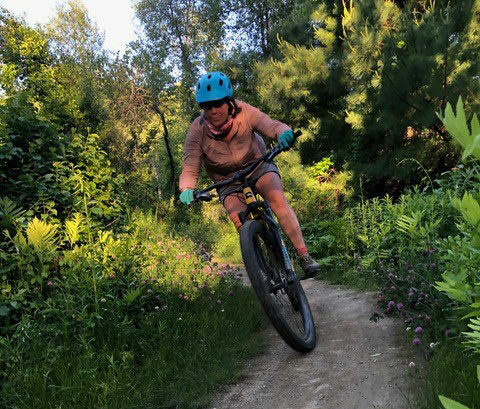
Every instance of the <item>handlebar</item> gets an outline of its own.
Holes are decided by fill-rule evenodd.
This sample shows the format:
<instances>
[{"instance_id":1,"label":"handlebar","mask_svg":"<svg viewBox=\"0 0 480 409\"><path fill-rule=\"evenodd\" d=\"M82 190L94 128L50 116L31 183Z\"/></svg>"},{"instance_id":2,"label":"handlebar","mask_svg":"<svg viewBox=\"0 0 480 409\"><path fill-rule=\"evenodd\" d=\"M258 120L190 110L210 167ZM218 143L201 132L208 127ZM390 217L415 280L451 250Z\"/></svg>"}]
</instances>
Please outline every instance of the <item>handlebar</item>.
<instances>
[{"instance_id":1,"label":"handlebar","mask_svg":"<svg viewBox=\"0 0 480 409\"><path fill-rule=\"evenodd\" d=\"M210 201L215 197L208 192L214 189L217 189L226 186L243 179L249 174L262 162L270 162L278 155L282 152L291 149L287 148L281 149L276 145L262 156L254 162L224 181L218 182L204 189L200 190L194 191L194 201ZM294 142L303 133L299 130L294 132Z\"/></svg>"}]
</instances>

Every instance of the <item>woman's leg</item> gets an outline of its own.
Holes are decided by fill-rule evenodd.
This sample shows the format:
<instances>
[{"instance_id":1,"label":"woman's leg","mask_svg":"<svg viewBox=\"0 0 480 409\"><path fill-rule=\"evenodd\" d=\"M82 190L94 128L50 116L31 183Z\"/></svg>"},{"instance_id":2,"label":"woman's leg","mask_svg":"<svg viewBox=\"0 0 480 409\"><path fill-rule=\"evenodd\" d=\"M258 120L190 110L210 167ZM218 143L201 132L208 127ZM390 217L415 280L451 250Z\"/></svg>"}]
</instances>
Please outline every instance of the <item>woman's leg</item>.
<instances>
[{"instance_id":1,"label":"woman's leg","mask_svg":"<svg viewBox=\"0 0 480 409\"><path fill-rule=\"evenodd\" d=\"M242 224L238 215L239 212L246 210L246 205L238 198L237 193L229 195L225 198L224 202L224 206L230 218L234 224L238 231Z\"/></svg>"},{"instance_id":2,"label":"woman's leg","mask_svg":"<svg viewBox=\"0 0 480 409\"><path fill-rule=\"evenodd\" d=\"M261 176L256 183L256 187L261 196L270 202L271 208L277 217L282 229L293 245L299 254L306 253L306 248L305 244L298 220L293 210L288 203L284 195L282 183L278 174L274 172L270 172Z\"/></svg>"}]
</instances>

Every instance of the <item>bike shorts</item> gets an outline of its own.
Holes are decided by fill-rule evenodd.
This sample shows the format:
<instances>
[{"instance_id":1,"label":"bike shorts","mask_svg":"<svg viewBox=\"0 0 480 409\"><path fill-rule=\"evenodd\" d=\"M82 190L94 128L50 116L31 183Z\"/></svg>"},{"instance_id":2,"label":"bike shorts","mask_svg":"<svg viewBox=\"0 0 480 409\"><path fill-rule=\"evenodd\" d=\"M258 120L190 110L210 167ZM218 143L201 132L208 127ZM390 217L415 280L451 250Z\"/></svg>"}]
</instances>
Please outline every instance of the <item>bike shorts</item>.
<instances>
[{"instance_id":1,"label":"bike shorts","mask_svg":"<svg viewBox=\"0 0 480 409\"><path fill-rule=\"evenodd\" d=\"M280 176L279 170L277 166L272 162L268 163L264 162L252 173L251 177L254 183L256 183L260 177L267 173L272 172L276 173ZM242 192L242 185L240 181L237 182L219 189L217 189L218 197L223 206L226 197L230 195L235 193Z\"/></svg>"}]
</instances>

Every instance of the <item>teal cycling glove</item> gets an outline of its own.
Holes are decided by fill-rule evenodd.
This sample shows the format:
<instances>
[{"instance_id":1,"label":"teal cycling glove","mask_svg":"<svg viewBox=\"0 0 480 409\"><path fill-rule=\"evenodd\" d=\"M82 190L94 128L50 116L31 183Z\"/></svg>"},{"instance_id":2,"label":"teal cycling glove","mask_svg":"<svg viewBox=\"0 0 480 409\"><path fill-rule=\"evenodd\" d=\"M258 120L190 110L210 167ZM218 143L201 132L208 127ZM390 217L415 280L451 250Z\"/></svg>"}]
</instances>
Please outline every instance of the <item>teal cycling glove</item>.
<instances>
[{"instance_id":1,"label":"teal cycling glove","mask_svg":"<svg viewBox=\"0 0 480 409\"><path fill-rule=\"evenodd\" d=\"M278 145L281 149L287 149L291 147L293 145L294 139L293 131L291 130L287 130L282 133L277 139Z\"/></svg>"},{"instance_id":2,"label":"teal cycling glove","mask_svg":"<svg viewBox=\"0 0 480 409\"><path fill-rule=\"evenodd\" d=\"M180 201L185 204L188 205L192 203L194 199L193 195L194 191L193 189L187 189L181 193L180 196Z\"/></svg>"}]
</instances>

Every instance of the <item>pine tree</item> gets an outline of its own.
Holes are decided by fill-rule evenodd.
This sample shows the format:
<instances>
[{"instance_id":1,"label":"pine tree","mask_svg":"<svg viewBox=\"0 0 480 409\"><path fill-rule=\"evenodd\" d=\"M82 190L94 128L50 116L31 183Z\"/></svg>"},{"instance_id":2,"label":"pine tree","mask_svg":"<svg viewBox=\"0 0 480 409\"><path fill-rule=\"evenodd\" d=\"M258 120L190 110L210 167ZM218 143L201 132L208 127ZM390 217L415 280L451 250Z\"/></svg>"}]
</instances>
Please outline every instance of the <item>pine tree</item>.
<instances>
[{"instance_id":1,"label":"pine tree","mask_svg":"<svg viewBox=\"0 0 480 409\"><path fill-rule=\"evenodd\" d=\"M455 101L460 93L478 95L478 83L473 76L478 72L479 56L470 51L479 45L475 35L478 24L478 1L462 0L451 4L446 1L408 1L402 9L390 0L363 0L359 2L350 1L345 7L342 22L345 39L345 46L349 48L345 63L346 75L349 93L346 99L346 121L351 125L354 138L352 159L350 165L359 179L361 174L369 191L373 194L420 181L416 171L419 162L429 172L435 174L454 164L456 159L448 137L434 113L443 109L447 101Z\"/></svg>"},{"instance_id":2,"label":"pine tree","mask_svg":"<svg viewBox=\"0 0 480 409\"><path fill-rule=\"evenodd\" d=\"M340 31L341 2L329 1L318 6L310 17L310 27L314 34L311 46L294 45L279 38L278 47L281 58L257 64L256 68L258 76L257 91L266 109L274 115L295 127L303 129L302 146L303 161L319 160L326 155L336 153L336 159L338 163L344 159L342 149L346 142L345 125L343 118L343 97L345 90L342 75L342 55Z\"/></svg>"}]
</instances>

